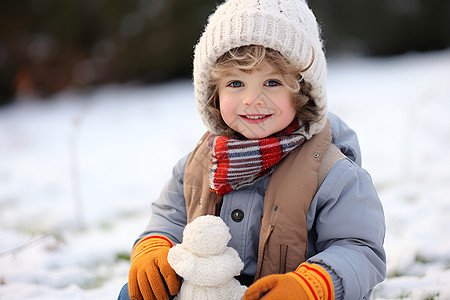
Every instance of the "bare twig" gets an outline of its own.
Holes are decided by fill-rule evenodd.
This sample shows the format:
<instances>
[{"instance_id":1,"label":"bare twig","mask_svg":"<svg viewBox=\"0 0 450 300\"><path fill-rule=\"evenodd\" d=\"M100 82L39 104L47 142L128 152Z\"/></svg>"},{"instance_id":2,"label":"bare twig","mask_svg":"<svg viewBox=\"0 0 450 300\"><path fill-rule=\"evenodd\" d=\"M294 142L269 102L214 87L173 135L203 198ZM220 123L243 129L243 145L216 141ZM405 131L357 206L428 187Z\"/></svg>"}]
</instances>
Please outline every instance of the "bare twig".
<instances>
[{"instance_id":1,"label":"bare twig","mask_svg":"<svg viewBox=\"0 0 450 300\"><path fill-rule=\"evenodd\" d=\"M86 224L84 212L82 193L82 187L80 170L79 147L79 143L81 132L82 118L85 114L88 109L88 105L87 104L73 120L73 130L70 141L70 151L71 173L71 179L72 195L74 203L75 211L75 216L77 227L80 229L84 228Z\"/></svg>"},{"instance_id":2,"label":"bare twig","mask_svg":"<svg viewBox=\"0 0 450 300\"><path fill-rule=\"evenodd\" d=\"M54 236L53 234L43 234L35 237L23 244L14 248L7 250L3 252L0 252L0 258L1 258L12 255L16 255L21 252L27 249L28 248L35 246L39 244L45 243L48 238Z\"/></svg>"}]
</instances>

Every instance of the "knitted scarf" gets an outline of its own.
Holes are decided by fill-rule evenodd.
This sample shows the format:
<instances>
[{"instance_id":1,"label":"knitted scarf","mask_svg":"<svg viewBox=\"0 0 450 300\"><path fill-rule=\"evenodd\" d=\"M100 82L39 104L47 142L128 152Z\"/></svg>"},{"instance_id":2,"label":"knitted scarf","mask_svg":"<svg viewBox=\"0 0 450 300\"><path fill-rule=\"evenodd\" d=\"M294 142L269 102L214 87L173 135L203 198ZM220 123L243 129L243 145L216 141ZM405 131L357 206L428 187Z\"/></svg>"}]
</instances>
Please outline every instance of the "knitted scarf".
<instances>
[{"instance_id":1,"label":"knitted scarf","mask_svg":"<svg viewBox=\"0 0 450 300\"><path fill-rule=\"evenodd\" d=\"M306 138L301 132L305 132L307 126L300 126L297 117L293 122L281 131L271 136L265 138L259 139L244 140L231 138L211 134L208 139L208 145L212 153L210 176L210 188L219 195L223 195L231 191L250 184L263 177L272 173L279 161L297 147L303 144Z\"/></svg>"}]
</instances>

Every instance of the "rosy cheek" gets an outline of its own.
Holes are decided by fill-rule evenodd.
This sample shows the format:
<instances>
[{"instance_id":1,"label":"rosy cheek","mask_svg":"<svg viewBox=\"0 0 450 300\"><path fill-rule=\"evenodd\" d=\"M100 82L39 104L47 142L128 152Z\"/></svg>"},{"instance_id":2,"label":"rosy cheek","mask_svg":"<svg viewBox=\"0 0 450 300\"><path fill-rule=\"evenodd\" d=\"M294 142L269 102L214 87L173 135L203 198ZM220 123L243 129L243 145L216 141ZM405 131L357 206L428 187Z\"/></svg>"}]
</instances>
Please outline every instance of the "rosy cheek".
<instances>
[{"instance_id":1,"label":"rosy cheek","mask_svg":"<svg viewBox=\"0 0 450 300\"><path fill-rule=\"evenodd\" d=\"M225 122L227 122L229 118L230 110L230 108L225 99L224 101L220 101L220 110L222 118Z\"/></svg>"},{"instance_id":2,"label":"rosy cheek","mask_svg":"<svg viewBox=\"0 0 450 300\"><path fill-rule=\"evenodd\" d=\"M235 117L234 116L233 114L232 111L226 110L222 113L222 117L227 124L230 124L231 120Z\"/></svg>"}]
</instances>

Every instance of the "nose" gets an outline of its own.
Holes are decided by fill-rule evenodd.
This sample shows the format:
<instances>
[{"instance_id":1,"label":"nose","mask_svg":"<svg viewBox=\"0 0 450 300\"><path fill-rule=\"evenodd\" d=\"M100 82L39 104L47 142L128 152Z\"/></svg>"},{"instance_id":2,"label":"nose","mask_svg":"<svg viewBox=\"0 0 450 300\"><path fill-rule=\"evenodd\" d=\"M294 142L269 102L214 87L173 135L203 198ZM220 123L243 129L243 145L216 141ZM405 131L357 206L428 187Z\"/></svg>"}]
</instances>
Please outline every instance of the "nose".
<instances>
[{"instance_id":1,"label":"nose","mask_svg":"<svg viewBox=\"0 0 450 300\"><path fill-rule=\"evenodd\" d=\"M252 89L248 89L242 100L242 104L246 106L260 106L264 105L264 101L263 94L261 90L261 89L254 88Z\"/></svg>"}]
</instances>

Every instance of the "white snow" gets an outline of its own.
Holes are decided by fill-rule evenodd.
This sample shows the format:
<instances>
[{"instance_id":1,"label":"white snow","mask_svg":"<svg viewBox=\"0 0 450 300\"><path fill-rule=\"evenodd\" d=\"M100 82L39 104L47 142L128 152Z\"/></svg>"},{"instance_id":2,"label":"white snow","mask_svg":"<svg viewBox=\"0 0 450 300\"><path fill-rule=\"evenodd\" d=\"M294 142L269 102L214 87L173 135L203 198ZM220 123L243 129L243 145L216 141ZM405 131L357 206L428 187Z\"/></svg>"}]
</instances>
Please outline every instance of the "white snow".
<instances>
[{"instance_id":1,"label":"white snow","mask_svg":"<svg viewBox=\"0 0 450 300\"><path fill-rule=\"evenodd\" d=\"M115 299L127 278L129 263L126 259L135 239L145 227L150 214L150 205L158 196L176 161L191 150L203 133L204 127L196 110L191 82L186 80L145 87L135 87L130 85L101 87L92 91L66 91L44 101L37 99L25 99L11 106L0 109L0 299ZM330 110L342 117L358 133L363 153L363 167L371 173L384 206L388 231L385 243L388 259L388 279L374 289L373 299L450 299L450 138L450 50L421 54L415 53L389 58L341 59L329 63L328 97Z\"/></svg>"}]
</instances>

